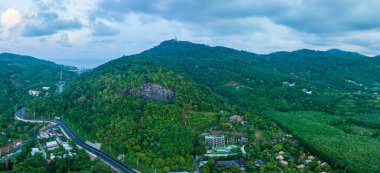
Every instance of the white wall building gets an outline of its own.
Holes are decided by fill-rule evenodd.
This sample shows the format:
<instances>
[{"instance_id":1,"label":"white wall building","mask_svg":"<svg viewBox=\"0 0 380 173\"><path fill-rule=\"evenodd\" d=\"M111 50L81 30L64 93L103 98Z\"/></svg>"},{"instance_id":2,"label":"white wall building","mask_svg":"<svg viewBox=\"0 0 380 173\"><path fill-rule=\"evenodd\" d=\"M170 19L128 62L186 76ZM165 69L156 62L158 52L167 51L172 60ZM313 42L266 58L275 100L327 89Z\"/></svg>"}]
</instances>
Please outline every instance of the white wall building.
<instances>
[{"instance_id":1,"label":"white wall building","mask_svg":"<svg viewBox=\"0 0 380 173\"><path fill-rule=\"evenodd\" d=\"M205 137L205 142L207 146L216 147L224 147L225 145L225 139L224 135L208 135L206 136Z\"/></svg>"}]
</instances>

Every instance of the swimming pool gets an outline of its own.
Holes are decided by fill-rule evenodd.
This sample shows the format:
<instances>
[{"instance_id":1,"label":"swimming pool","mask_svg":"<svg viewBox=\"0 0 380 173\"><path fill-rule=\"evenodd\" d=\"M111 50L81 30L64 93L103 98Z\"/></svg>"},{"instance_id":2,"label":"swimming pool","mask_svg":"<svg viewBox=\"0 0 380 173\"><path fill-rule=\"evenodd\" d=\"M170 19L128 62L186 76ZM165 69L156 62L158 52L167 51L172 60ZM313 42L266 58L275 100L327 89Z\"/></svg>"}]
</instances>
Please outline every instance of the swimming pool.
<instances>
[{"instance_id":1,"label":"swimming pool","mask_svg":"<svg viewBox=\"0 0 380 173\"><path fill-rule=\"evenodd\" d=\"M230 152L230 150L226 148L214 148L215 152L227 152L225 153Z\"/></svg>"}]
</instances>

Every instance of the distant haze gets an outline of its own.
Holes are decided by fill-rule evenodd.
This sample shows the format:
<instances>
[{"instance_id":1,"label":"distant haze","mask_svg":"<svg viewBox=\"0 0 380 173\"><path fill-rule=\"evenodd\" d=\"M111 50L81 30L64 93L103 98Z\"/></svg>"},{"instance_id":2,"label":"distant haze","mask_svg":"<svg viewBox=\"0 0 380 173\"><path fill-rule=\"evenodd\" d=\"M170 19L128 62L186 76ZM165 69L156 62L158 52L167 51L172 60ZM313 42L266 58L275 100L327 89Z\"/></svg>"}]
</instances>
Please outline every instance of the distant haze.
<instances>
[{"instance_id":1,"label":"distant haze","mask_svg":"<svg viewBox=\"0 0 380 173\"><path fill-rule=\"evenodd\" d=\"M272 1L260 0L239 0L235 1L223 0L217 1L157 0L83 0L79 1L73 0L25 0L21 1L7 0L2 0L0 6L0 52L7 52L28 55L70 65L85 67L92 67L124 55L135 54L152 47L164 40L171 39L177 36L180 40L184 40L216 46L223 46L258 53L268 53L278 51L290 51L304 48L318 50L326 50L332 48L353 51L372 56L380 54L380 19L378 15L380 1L374 0L359 1L355 0L339 0L335 1L321 0L276 0Z\"/></svg>"}]
</instances>

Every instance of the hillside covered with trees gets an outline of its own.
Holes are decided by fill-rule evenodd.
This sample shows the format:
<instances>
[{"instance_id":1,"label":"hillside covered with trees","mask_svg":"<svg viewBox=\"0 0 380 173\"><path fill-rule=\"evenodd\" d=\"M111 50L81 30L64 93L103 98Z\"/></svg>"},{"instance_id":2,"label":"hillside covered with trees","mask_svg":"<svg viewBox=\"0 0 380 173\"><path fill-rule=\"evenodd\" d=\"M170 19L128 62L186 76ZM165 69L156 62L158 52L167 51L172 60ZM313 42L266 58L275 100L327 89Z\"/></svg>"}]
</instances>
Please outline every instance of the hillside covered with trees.
<instances>
[{"instance_id":1,"label":"hillside covered with trees","mask_svg":"<svg viewBox=\"0 0 380 173\"><path fill-rule=\"evenodd\" d=\"M281 52L265 55L261 55L220 47L215 47L173 40L168 40L151 49L135 55L125 56L102 65L80 76L69 83L61 96L47 97L42 100L29 102L28 108L35 105L37 114L48 116L60 116L82 139L100 142L103 150L116 157L122 154L126 156L125 162L132 166L139 162L139 170L166 172L172 170L193 170L192 154L197 153L194 140L199 133L212 127L224 129L229 128L228 123L223 121L233 114L247 115L252 120L251 125L245 130L251 134L264 131L268 138L273 137L274 131L280 129L271 122L270 118L262 118L269 111L310 111L325 112L343 117L347 125L351 125L353 120L365 120L371 118L359 118L368 113L375 116L379 109L377 93L380 75L380 62L378 58L372 58L354 53L337 50L322 51L302 50L291 52ZM336 157L323 153L322 158L330 162L334 168L345 170L357 150L354 148L346 161L335 163ZM308 136L296 135L312 153L316 143L307 143ZM350 165L348 171L358 172L366 168ZM196 122L197 119L205 121L212 120L216 122L211 124ZM373 135L370 140L379 141L379 136ZM350 141L339 141L347 145L355 145ZM283 126L289 133L293 133L292 128ZM198 115L215 115L204 118ZM252 136L251 141L259 140ZM320 169L317 165L312 169ZM319 154L317 149L314 153Z\"/></svg>"}]
</instances>

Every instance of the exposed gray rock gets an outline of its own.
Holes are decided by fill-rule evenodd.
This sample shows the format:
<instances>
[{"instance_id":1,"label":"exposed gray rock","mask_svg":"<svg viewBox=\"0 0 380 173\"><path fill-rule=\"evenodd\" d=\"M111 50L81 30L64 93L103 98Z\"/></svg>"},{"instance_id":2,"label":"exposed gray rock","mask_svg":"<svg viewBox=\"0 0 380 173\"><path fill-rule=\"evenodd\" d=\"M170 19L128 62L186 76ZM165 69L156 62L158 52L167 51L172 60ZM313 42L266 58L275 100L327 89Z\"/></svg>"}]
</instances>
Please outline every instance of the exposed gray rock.
<instances>
[{"instance_id":1,"label":"exposed gray rock","mask_svg":"<svg viewBox=\"0 0 380 173\"><path fill-rule=\"evenodd\" d=\"M139 94L140 97L146 100L159 101L172 101L173 97L173 93L171 90L167 89L165 89L162 85L158 84L147 83L140 87Z\"/></svg>"}]
</instances>

